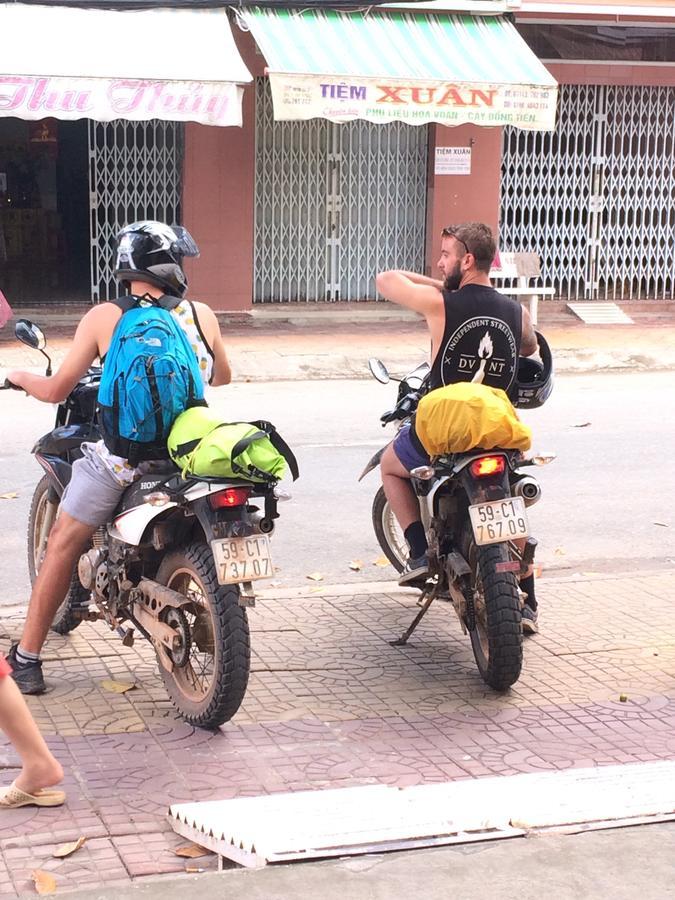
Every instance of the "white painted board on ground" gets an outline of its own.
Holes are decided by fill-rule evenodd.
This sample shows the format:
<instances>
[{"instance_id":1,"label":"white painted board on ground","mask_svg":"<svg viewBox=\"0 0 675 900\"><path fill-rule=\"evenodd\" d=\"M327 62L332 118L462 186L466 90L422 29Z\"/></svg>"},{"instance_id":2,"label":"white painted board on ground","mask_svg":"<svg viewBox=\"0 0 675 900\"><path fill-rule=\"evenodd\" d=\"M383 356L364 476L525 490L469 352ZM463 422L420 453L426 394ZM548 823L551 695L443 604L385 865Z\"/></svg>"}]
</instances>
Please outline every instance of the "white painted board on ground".
<instances>
[{"instance_id":1,"label":"white painted board on ground","mask_svg":"<svg viewBox=\"0 0 675 900\"><path fill-rule=\"evenodd\" d=\"M170 806L169 819L175 831L245 866L260 866L272 862L345 855L517 836L531 830L591 823L613 824L642 817L671 817L675 812L675 761L668 761L467 780L399 789L383 785L292 793Z\"/></svg>"}]
</instances>

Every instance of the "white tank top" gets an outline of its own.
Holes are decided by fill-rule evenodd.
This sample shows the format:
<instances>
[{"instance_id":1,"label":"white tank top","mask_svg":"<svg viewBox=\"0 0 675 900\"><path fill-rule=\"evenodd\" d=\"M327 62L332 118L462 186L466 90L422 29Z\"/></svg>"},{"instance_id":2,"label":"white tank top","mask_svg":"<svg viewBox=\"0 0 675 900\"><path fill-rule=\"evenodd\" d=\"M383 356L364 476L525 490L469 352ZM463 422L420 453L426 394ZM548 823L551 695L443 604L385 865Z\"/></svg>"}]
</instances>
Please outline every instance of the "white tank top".
<instances>
[{"instance_id":1,"label":"white tank top","mask_svg":"<svg viewBox=\"0 0 675 900\"><path fill-rule=\"evenodd\" d=\"M194 306L190 300L183 299L180 304L171 311L185 332L197 358L204 383L209 384L212 376L214 361L213 352L207 342L199 325L197 316Z\"/></svg>"}]
</instances>

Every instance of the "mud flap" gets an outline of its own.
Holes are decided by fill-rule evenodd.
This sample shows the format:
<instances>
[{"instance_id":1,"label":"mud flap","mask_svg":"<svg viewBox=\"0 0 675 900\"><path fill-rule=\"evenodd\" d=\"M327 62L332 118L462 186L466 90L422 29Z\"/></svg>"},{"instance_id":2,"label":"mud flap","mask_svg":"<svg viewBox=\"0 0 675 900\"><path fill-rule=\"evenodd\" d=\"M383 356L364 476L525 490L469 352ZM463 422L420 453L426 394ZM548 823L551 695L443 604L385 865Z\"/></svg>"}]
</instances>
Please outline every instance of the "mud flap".
<instances>
[{"instance_id":1,"label":"mud flap","mask_svg":"<svg viewBox=\"0 0 675 900\"><path fill-rule=\"evenodd\" d=\"M371 471L379 466L381 461L382 456L389 444L387 444L373 455L360 475L358 479L359 482Z\"/></svg>"}]
</instances>

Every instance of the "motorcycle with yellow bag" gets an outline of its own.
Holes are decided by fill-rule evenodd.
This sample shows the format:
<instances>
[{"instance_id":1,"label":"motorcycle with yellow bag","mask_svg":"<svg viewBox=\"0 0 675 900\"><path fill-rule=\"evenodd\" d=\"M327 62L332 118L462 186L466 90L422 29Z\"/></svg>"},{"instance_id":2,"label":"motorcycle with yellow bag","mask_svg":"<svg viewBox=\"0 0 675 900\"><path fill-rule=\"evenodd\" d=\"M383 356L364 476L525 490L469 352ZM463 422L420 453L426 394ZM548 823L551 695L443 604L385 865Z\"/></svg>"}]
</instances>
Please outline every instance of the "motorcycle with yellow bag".
<instances>
[{"instance_id":1,"label":"motorcycle with yellow bag","mask_svg":"<svg viewBox=\"0 0 675 900\"><path fill-rule=\"evenodd\" d=\"M464 381L426 393L429 367L424 363L400 381L396 407L382 416L381 423L396 422L400 428L414 419L416 434L430 456L430 464L411 470L411 482L420 503L421 518L427 536L430 575L421 590L420 609L407 631L391 644L405 645L435 599L450 600L464 633L469 635L476 664L484 682L497 691L506 691L520 676L523 656L521 616L524 596L519 588L519 578L530 570L537 542L531 535L526 508L541 499L539 482L523 469L551 462L556 456L542 453L524 457L531 444L531 432L518 418L513 406L535 408L543 404L552 390L552 359L544 337L537 334L541 360L521 358L513 404L503 391ZM399 573L403 570L409 550L381 486L374 498L372 513L375 534L384 553ZM368 364L374 377L383 384L392 380L382 361L371 359ZM368 463L359 480L379 465L383 447Z\"/></svg>"}]
</instances>

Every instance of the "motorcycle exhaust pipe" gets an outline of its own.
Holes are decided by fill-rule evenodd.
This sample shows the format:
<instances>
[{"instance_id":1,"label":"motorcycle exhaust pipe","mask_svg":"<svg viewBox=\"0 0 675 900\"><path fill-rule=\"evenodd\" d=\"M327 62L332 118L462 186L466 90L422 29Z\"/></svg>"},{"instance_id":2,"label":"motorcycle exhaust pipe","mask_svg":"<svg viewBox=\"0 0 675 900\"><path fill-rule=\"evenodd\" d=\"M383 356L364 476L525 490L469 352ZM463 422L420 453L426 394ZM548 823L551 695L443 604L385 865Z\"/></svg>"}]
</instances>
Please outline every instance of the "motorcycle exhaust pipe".
<instances>
[{"instance_id":1,"label":"motorcycle exhaust pipe","mask_svg":"<svg viewBox=\"0 0 675 900\"><path fill-rule=\"evenodd\" d=\"M275 528L275 524L273 519L266 516L262 512L252 513L251 519L254 526L261 534L271 534Z\"/></svg>"},{"instance_id":2,"label":"motorcycle exhaust pipe","mask_svg":"<svg viewBox=\"0 0 675 900\"><path fill-rule=\"evenodd\" d=\"M524 501L526 506L530 506L536 503L541 497L541 488L538 482L532 476L524 476L517 481L513 486L513 492L514 496L521 497Z\"/></svg>"}]
</instances>

